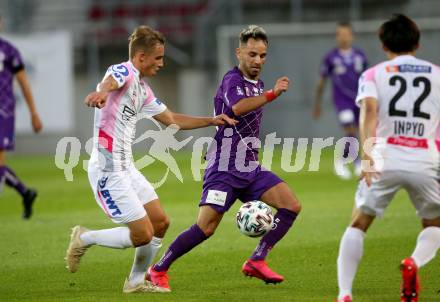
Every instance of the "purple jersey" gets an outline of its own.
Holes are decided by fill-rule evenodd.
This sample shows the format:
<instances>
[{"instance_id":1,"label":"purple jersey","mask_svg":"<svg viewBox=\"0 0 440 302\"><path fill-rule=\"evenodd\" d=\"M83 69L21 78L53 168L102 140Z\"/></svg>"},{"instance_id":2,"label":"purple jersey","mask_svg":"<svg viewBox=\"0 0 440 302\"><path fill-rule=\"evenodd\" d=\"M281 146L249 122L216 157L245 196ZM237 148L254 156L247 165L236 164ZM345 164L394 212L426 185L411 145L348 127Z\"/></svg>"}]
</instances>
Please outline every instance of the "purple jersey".
<instances>
[{"instance_id":1,"label":"purple jersey","mask_svg":"<svg viewBox=\"0 0 440 302\"><path fill-rule=\"evenodd\" d=\"M207 154L208 164L203 181L203 191L199 206L209 205L220 213L224 213L232 206L236 199L243 201L259 200L265 192L282 181L277 175L264 169L258 163L258 152L259 147L258 140L263 112L261 107L242 116L235 116L231 107L242 99L262 95L264 86L261 80L255 81L245 78L237 66L225 74L214 99L214 107L216 115L223 113L239 121L236 126L222 126L217 128L217 132Z\"/></svg>"},{"instance_id":2,"label":"purple jersey","mask_svg":"<svg viewBox=\"0 0 440 302\"><path fill-rule=\"evenodd\" d=\"M1 90L0 99L0 117L5 118L10 117L14 115L15 105L15 101L13 93L13 78L16 73L24 68L24 65L21 56L19 52L15 47L5 40L0 38L0 92Z\"/></svg>"},{"instance_id":3,"label":"purple jersey","mask_svg":"<svg viewBox=\"0 0 440 302\"><path fill-rule=\"evenodd\" d=\"M336 48L327 53L323 59L320 72L321 76L331 78L333 86L333 99L337 112L354 106L357 93L358 84L358 80L363 71L367 68L367 61L366 56L362 50L354 48L345 53Z\"/></svg>"},{"instance_id":4,"label":"purple jersey","mask_svg":"<svg viewBox=\"0 0 440 302\"><path fill-rule=\"evenodd\" d=\"M8 42L0 38L0 150L12 150L14 147L14 127L15 101L13 93L13 78L16 73L24 68L24 65L18 50Z\"/></svg>"},{"instance_id":5,"label":"purple jersey","mask_svg":"<svg viewBox=\"0 0 440 302\"><path fill-rule=\"evenodd\" d=\"M242 116L235 116L232 110L232 106L244 98L262 95L264 86L261 80L252 80L245 78L238 68L234 67L233 69L226 73L217 91L214 101L215 116L223 113L238 120L238 124L234 127L229 125L218 127L214 138L216 143L212 145L208 153L207 158L209 161L207 174L210 171L228 171L238 175L242 172L246 172L246 169L240 169L242 162L247 168L249 161L258 161L258 150L260 146L255 142L259 135L263 109L259 108ZM240 163L238 167L236 161Z\"/></svg>"}]
</instances>

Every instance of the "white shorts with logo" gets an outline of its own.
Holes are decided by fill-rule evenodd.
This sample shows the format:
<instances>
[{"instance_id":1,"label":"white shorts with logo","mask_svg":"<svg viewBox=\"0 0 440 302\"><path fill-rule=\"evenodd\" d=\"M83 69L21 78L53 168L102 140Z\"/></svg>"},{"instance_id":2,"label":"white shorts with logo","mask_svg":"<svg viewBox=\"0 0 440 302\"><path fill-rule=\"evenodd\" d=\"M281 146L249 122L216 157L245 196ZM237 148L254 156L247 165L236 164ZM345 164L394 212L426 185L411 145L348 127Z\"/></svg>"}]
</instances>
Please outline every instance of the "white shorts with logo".
<instances>
[{"instance_id":1,"label":"white shorts with logo","mask_svg":"<svg viewBox=\"0 0 440 302\"><path fill-rule=\"evenodd\" d=\"M417 215L422 218L429 219L440 217L440 202L439 183L437 178L423 173L419 173L402 171L383 171L378 179L373 181L372 185L368 187L365 181L361 180L359 183L355 198L357 208L362 212L368 215L381 217L397 191L402 188L406 190L412 203L416 210Z\"/></svg>"},{"instance_id":2,"label":"white shorts with logo","mask_svg":"<svg viewBox=\"0 0 440 302\"><path fill-rule=\"evenodd\" d=\"M154 189L147 179L132 165L127 170L118 172L107 172L97 169L89 168L88 175L90 184L94 193L97 203L105 213L113 222L125 224L142 218L147 214L143 206L149 202L158 198Z\"/></svg>"}]
</instances>

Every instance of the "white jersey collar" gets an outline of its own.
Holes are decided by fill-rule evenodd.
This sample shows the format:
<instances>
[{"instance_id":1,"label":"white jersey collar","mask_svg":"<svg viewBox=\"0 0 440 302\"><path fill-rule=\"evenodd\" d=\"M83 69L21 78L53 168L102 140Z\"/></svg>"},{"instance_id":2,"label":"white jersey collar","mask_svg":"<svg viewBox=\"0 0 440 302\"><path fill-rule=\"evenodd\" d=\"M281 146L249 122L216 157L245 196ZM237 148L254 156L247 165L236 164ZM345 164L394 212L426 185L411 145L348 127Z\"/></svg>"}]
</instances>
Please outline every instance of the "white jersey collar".
<instances>
[{"instance_id":1,"label":"white jersey collar","mask_svg":"<svg viewBox=\"0 0 440 302\"><path fill-rule=\"evenodd\" d=\"M396 57L391 60L393 61L399 61L408 59L412 59L416 58L414 56L409 54L404 54L406 55L402 55L396 56Z\"/></svg>"},{"instance_id":2,"label":"white jersey collar","mask_svg":"<svg viewBox=\"0 0 440 302\"><path fill-rule=\"evenodd\" d=\"M242 71L241 72L240 67L238 64L237 68L245 80L255 85L258 83L258 80L254 80L250 79L245 76L244 75Z\"/></svg>"},{"instance_id":3,"label":"white jersey collar","mask_svg":"<svg viewBox=\"0 0 440 302\"><path fill-rule=\"evenodd\" d=\"M258 83L258 80L253 80L248 78L243 75L243 78L247 81L255 85Z\"/></svg>"},{"instance_id":4,"label":"white jersey collar","mask_svg":"<svg viewBox=\"0 0 440 302\"><path fill-rule=\"evenodd\" d=\"M139 77L140 77L140 71L135 67L131 61L128 61L127 64L129 64L134 73Z\"/></svg>"}]
</instances>

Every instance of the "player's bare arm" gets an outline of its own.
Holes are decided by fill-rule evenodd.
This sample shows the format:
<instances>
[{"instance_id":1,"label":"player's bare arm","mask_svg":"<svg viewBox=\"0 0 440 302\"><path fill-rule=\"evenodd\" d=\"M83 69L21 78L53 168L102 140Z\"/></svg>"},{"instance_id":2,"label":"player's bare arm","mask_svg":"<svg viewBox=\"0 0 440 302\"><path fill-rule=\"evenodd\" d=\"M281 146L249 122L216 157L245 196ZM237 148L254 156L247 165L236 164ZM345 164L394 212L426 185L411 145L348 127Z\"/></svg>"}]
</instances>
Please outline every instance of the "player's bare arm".
<instances>
[{"instance_id":1,"label":"player's bare arm","mask_svg":"<svg viewBox=\"0 0 440 302\"><path fill-rule=\"evenodd\" d=\"M33 97L28 79L25 70L20 71L16 73L16 78L18 82L21 89L29 110L31 117L31 121L34 132L36 132L37 133L41 131L43 126L38 113L36 107Z\"/></svg>"},{"instance_id":2,"label":"player's bare arm","mask_svg":"<svg viewBox=\"0 0 440 302\"><path fill-rule=\"evenodd\" d=\"M114 78L110 75L105 79L105 80L98 85L98 91L93 92L86 96L84 103L89 107L93 107L102 108L105 106L109 92L119 89L118 84Z\"/></svg>"},{"instance_id":3,"label":"player's bare arm","mask_svg":"<svg viewBox=\"0 0 440 302\"><path fill-rule=\"evenodd\" d=\"M163 112L159 114L154 116L155 119L167 126L174 124L178 126L181 129L186 130L206 127L213 126L219 126L227 124L230 125L234 125L238 122L224 114L219 115L214 117L199 117L187 115L183 114L175 113L167 109Z\"/></svg>"},{"instance_id":4,"label":"player's bare arm","mask_svg":"<svg viewBox=\"0 0 440 302\"><path fill-rule=\"evenodd\" d=\"M319 119L321 115L321 111L322 97L324 91L326 80L326 78L322 76L321 76L316 88L316 96L314 106L313 114L313 118L318 119Z\"/></svg>"},{"instance_id":5,"label":"player's bare arm","mask_svg":"<svg viewBox=\"0 0 440 302\"><path fill-rule=\"evenodd\" d=\"M360 134L362 158L363 163L368 162L367 164L368 170L363 166L361 174L361 178L365 178L367 185L370 186L373 178L377 178L379 174L375 169L373 160L369 154L371 150L366 150L364 145L366 141L375 137L375 131L377 123L377 100L371 97L367 97L361 102L360 125Z\"/></svg>"},{"instance_id":6,"label":"player's bare arm","mask_svg":"<svg viewBox=\"0 0 440 302\"><path fill-rule=\"evenodd\" d=\"M242 99L234 105L232 106L232 110L236 116L244 115L263 106L272 101L283 93L288 90L290 81L288 77L285 76L280 78L276 82L274 88L259 96L246 98Z\"/></svg>"}]
</instances>

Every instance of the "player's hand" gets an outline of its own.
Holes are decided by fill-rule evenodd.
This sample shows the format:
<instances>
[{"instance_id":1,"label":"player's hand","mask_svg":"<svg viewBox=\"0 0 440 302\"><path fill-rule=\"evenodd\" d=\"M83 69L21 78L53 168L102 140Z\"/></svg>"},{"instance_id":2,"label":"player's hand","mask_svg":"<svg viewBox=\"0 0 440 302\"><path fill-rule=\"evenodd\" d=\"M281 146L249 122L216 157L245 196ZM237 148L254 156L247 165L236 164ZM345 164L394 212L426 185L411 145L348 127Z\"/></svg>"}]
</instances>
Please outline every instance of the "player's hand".
<instances>
[{"instance_id":1,"label":"player's hand","mask_svg":"<svg viewBox=\"0 0 440 302\"><path fill-rule=\"evenodd\" d=\"M104 107L106 103L108 94L107 92L93 92L86 96L84 103L89 107L95 107L100 108L100 109Z\"/></svg>"},{"instance_id":2,"label":"player's hand","mask_svg":"<svg viewBox=\"0 0 440 302\"><path fill-rule=\"evenodd\" d=\"M279 78L276 82L274 87L273 90L276 96L278 96L287 91L289 86L289 83L290 81L288 77L284 76L284 77Z\"/></svg>"},{"instance_id":3,"label":"player's hand","mask_svg":"<svg viewBox=\"0 0 440 302\"><path fill-rule=\"evenodd\" d=\"M31 119L32 126L35 133L39 133L42 130L43 126L39 116L37 113L33 113L35 114L32 114Z\"/></svg>"},{"instance_id":4,"label":"player's hand","mask_svg":"<svg viewBox=\"0 0 440 302\"><path fill-rule=\"evenodd\" d=\"M225 114L221 114L213 118L212 119L211 125L215 126L219 126L227 124L233 126L237 124L238 122L238 121L229 117Z\"/></svg>"},{"instance_id":5,"label":"player's hand","mask_svg":"<svg viewBox=\"0 0 440 302\"><path fill-rule=\"evenodd\" d=\"M360 178L365 180L366 183L368 187L370 187L373 181L373 179L377 179L380 177L380 173L376 170L374 161L370 156L365 154L362 158L362 169Z\"/></svg>"},{"instance_id":6,"label":"player's hand","mask_svg":"<svg viewBox=\"0 0 440 302\"><path fill-rule=\"evenodd\" d=\"M321 105L319 104L320 105L315 105L312 116L313 116L313 118L317 120L318 119L320 118L321 114Z\"/></svg>"}]
</instances>

